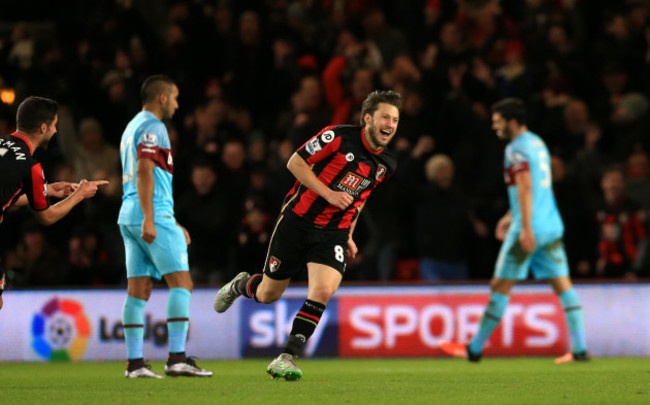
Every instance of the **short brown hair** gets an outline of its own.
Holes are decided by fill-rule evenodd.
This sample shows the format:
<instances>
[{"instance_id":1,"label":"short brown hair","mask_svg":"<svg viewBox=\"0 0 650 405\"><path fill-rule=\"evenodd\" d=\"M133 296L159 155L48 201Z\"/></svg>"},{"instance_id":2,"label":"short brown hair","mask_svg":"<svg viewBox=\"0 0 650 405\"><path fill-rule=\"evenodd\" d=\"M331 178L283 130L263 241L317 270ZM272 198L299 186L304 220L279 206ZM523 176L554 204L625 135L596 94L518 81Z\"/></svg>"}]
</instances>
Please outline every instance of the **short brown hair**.
<instances>
[{"instance_id":1,"label":"short brown hair","mask_svg":"<svg viewBox=\"0 0 650 405\"><path fill-rule=\"evenodd\" d=\"M401 94L391 90L381 91L375 90L366 97L362 104L360 123L364 127L364 118L366 114L370 114L372 116L377 109L380 103L386 103L395 106L399 110L401 110L403 99Z\"/></svg>"}]
</instances>

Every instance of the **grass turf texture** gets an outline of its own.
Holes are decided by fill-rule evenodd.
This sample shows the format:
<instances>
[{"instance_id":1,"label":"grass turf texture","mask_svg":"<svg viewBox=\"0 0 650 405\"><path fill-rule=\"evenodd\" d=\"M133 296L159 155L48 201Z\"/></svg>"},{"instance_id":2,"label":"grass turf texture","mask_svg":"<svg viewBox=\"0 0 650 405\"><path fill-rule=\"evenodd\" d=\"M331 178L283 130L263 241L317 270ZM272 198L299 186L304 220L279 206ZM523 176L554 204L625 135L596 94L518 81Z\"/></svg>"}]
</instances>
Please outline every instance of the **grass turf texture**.
<instances>
[{"instance_id":1,"label":"grass turf texture","mask_svg":"<svg viewBox=\"0 0 650 405\"><path fill-rule=\"evenodd\" d=\"M457 359L298 360L297 365L303 370L304 378L297 382L270 379L265 373L269 360L217 361L200 361L201 366L215 372L213 378L166 378L162 380L123 378L124 363L0 363L0 403L5 404L226 404L264 404L283 403L304 405L309 404L518 404L650 404L650 358L609 358L595 359L588 363L554 364L551 358L489 358L476 365ZM163 374L163 362L152 362L153 370Z\"/></svg>"}]
</instances>

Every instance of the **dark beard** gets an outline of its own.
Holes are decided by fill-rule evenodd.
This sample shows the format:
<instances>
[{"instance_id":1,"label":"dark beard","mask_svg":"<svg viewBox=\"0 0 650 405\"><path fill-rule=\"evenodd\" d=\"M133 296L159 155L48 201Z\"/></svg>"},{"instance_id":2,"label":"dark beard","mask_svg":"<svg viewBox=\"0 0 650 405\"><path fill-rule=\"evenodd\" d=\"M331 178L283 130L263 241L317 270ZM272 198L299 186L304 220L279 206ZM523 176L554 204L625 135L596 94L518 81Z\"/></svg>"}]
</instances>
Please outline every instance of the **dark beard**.
<instances>
[{"instance_id":1,"label":"dark beard","mask_svg":"<svg viewBox=\"0 0 650 405\"><path fill-rule=\"evenodd\" d=\"M39 146L39 148L41 148L45 151L47 151L49 147L49 145L51 138L42 142Z\"/></svg>"}]
</instances>

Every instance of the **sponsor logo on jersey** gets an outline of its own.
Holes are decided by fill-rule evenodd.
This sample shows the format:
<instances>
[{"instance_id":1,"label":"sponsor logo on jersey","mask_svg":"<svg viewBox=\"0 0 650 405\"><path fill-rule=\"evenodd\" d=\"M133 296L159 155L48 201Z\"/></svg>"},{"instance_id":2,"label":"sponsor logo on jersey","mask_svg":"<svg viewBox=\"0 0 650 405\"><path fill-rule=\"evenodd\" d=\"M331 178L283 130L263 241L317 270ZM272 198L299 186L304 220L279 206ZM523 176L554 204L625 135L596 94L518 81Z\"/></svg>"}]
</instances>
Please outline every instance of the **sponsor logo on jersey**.
<instances>
[{"instance_id":1,"label":"sponsor logo on jersey","mask_svg":"<svg viewBox=\"0 0 650 405\"><path fill-rule=\"evenodd\" d=\"M314 138L306 143L305 148L310 155L314 155L314 154L319 151L323 149L322 148L319 141L318 142L318 138Z\"/></svg>"},{"instance_id":2,"label":"sponsor logo on jersey","mask_svg":"<svg viewBox=\"0 0 650 405\"><path fill-rule=\"evenodd\" d=\"M382 178L386 173L387 169L385 165L379 164L377 169L375 178L378 180Z\"/></svg>"},{"instance_id":3,"label":"sponsor logo on jersey","mask_svg":"<svg viewBox=\"0 0 650 405\"><path fill-rule=\"evenodd\" d=\"M353 161L355 157L353 153L351 152L347 154L346 155L345 157L348 162L352 162Z\"/></svg>"},{"instance_id":4,"label":"sponsor logo on jersey","mask_svg":"<svg viewBox=\"0 0 650 405\"><path fill-rule=\"evenodd\" d=\"M277 257L273 256L271 256L269 260L269 268L270 272L274 272L278 270L281 264L281 262Z\"/></svg>"},{"instance_id":5,"label":"sponsor logo on jersey","mask_svg":"<svg viewBox=\"0 0 650 405\"><path fill-rule=\"evenodd\" d=\"M352 172L348 172L341 180L338 185L338 188L343 191L345 191L353 195L357 195L361 191L365 189L370 185L371 181L357 174Z\"/></svg>"},{"instance_id":6,"label":"sponsor logo on jersey","mask_svg":"<svg viewBox=\"0 0 650 405\"><path fill-rule=\"evenodd\" d=\"M145 133L142 138L142 143L146 146L156 146L158 142L157 135L155 134Z\"/></svg>"},{"instance_id":7,"label":"sponsor logo on jersey","mask_svg":"<svg viewBox=\"0 0 650 405\"><path fill-rule=\"evenodd\" d=\"M334 132L332 130L328 130L321 135L321 139L325 144L329 143L334 140L335 136Z\"/></svg>"}]
</instances>

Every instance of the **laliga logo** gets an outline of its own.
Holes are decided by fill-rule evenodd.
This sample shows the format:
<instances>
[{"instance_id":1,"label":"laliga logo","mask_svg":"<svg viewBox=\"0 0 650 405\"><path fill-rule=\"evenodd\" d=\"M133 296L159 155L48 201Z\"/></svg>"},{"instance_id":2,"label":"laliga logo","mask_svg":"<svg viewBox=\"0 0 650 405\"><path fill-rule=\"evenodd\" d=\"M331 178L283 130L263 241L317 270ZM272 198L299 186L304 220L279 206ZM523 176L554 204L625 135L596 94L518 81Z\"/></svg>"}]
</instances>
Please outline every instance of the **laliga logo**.
<instances>
[{"instance_id":1,"label":"laliga logo","mask_svg":"<svg viewBox=\"0 0 650 405\"><path fill-rule=\"evenodd\" d=\"M44 305L39 313L35 314L32 320L32 347L40 357L52 361L76 361L80 359L86 347L90 332L90 324L80 303L71 299L61 299L54 297Z\"/></svg>"}]
</instances>

